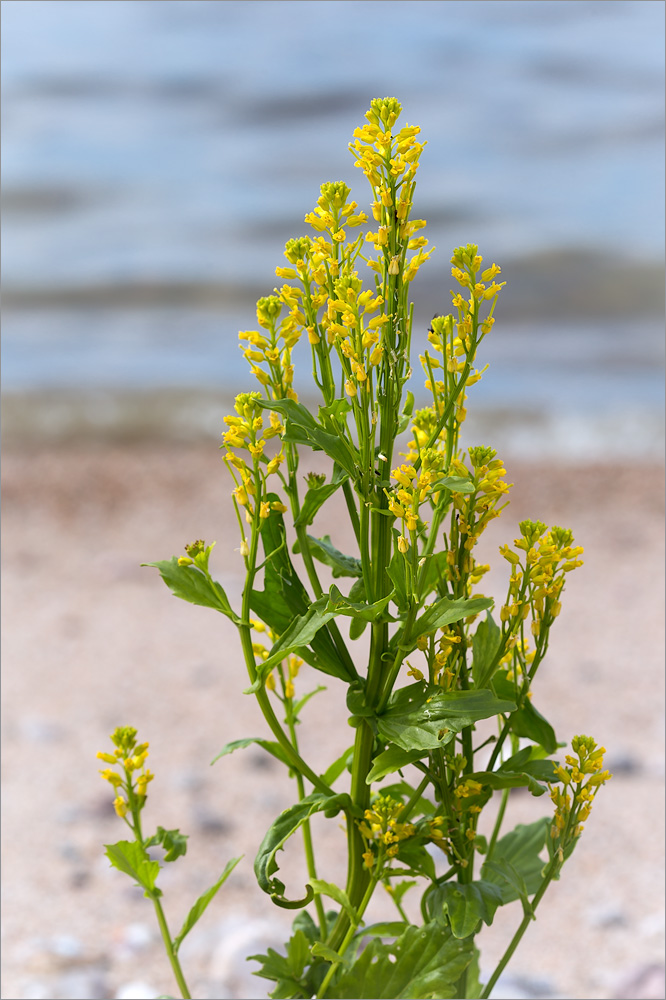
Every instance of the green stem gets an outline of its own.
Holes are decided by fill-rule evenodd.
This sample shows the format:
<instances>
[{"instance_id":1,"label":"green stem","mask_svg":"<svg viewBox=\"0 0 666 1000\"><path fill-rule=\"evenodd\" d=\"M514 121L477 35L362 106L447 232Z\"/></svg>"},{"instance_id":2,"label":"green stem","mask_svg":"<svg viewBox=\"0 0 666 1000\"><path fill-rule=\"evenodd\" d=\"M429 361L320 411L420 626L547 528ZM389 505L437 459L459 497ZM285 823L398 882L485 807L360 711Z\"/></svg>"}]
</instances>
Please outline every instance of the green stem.
<instances>
[{"instance_id":1,"label":"green stem","mask_svg":"<svg viewBox=\"0 0 666 1000\"><path fill-rule=\"evenodd\" d=\"M510 789L506 788L502 791L502 795L497 817L494 826L484 861L490 860L500 831L508 801Z\"/></svg>"},{"instance_id":2,"label":"green stem","mask_svg":"<svg viewBox=\"0 0 666 1000\"><path fill-rule=\"evenodd\" d=\"M539 889L533 898L530 908L525 914L522 921L483 991L481 995L481 1000L487 1000L501 974L516 950L528 926L534 918L534 912L555 874L559 863L553 860L546 873Z\"/></svg>"},{"instance_id":3,"label":"green stem","mask_svg":"<svg viewBox=\"0 0 666 1000\"><path fill-rule=\"evenodd\" d=\"M317 879L317 874L310 822L307 818L302 826L304 849L309 879ZM327 925L325 912L320 893L316 893L314 902L320 926L320 934L321 940L325 939L327 931ZM287 702L287 716L289 729L294 749L298 750L298 745L293 714L293 705L290 698ZM296 777L299 801L305 797L305 789L302 775L297 772Z\"/></svg>"},{"instance_id":4,"label":"green stem","mask_svg":"<svg viewBox=\"0 0 666 1000\"><path fill-rule=\"evenodd\" d=\"M161 904L158 898L152 896L153 901L165 948L176 980L180 991L184 1000L191 1000L191 996L182 971L177 955L174 950L172 941Z\"/></svg>"},{"instance_id":5,"label":"green stem","mask_svg":"<svg viewBox=\"0 0 666 1000\"><path fill-rule=\"evenodd\" d=\"M361 921L363 915L369 903L378 881L377 876L373 876L368 884L362 900L356 911L357 919L354 921L350 921L348 930L340 946L337 950L340 958L341 959L352 940ZM317 995L317 1000L322 1000L325 996L329 985L341 961L332 963L323 980ZM376 861L376 871L380 871L383 860L381 854Z\"/></svg>"}]
</instances>

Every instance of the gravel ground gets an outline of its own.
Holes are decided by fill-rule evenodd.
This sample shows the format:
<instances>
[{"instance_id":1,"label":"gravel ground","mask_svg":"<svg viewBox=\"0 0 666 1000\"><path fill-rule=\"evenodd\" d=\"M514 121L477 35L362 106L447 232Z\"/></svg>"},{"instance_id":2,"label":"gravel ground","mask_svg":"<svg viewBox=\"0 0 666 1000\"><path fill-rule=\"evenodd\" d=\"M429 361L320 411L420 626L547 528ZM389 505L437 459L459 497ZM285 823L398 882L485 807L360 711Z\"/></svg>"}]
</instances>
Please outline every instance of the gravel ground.
<instances>
[{"instance_id":1,"label":"gravel ground","mask_svg":"<svg viewBox=\"0 0 666 1000\"><path fill-rule=\"evenodd\" d=\"M246 855L181 952L194 997L264 998L263 981L250 975L243 956L282 941L290 915L273 907L254 884L251 861L267 825L294 797L288 778L260 750L247 749L208 767L224 742L265 731L254 701L240 694L246 682L235 632L225 618L173 599L144 561L169 557L195 538L217 539L213 570L233 600L242 585L236 530L229 516L228 485L214 444L182 445L146 441L124 446L90 442L47 448L8 446L4 458L4 706L2 719L4 798L3 847L4 870L3 997L17 1000L150 997L174 991L147 900L121 875L109 868L101 845L123 837L94 756L118 724L134 724L151 744L151 769L156 773L146 811L147 826L179 827L190 835L188 856L161 874L167 916L177 928L195 897L217 878L230 856ZM535 700L563 740L585 731L605 745L614 779L602 790L577 851L544 902L495 997L664 998L663 787L663 469L653 464L510 464L512 504L488 532L478 555L499 565L495 547L516 534L518 520L528 516L571 527L586 551L585 566L571 576L550 654L537 680ZM322 767L351 742L339 686L332 680L327 693L311 700L301 734L304 753ZM321 878L344 877L342 835L335 820L317 824ZM483 968L488 974L521 918L508 908L482 936ZM550 808L548 802L517 794L510 819L527 822ZM286 851L283 866L286 884L297 894L306 878L299 859ZM344 548L334 510L319 526ZM500 564L485 591L501 596L505 572Z\"/></svg>"}]
</instances>

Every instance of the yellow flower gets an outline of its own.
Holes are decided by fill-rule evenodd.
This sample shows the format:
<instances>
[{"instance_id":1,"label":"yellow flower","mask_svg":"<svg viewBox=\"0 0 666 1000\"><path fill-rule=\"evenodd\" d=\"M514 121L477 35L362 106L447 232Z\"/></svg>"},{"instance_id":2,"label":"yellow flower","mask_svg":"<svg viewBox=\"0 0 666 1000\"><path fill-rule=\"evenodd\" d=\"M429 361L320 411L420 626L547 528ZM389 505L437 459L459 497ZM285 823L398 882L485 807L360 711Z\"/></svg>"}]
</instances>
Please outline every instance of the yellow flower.
<instances>
[{"instance_id":1,"label":"yellow flower","mask_svg":"<svg viewBox=\"0 0 666 1000\"><path fill-rule=\"evenodd\" d=\"M125 817L128 810L128 805L126 801L121 796L117 796L113 803L117 815L121 818Z\"/></svg>"}]
</instances>

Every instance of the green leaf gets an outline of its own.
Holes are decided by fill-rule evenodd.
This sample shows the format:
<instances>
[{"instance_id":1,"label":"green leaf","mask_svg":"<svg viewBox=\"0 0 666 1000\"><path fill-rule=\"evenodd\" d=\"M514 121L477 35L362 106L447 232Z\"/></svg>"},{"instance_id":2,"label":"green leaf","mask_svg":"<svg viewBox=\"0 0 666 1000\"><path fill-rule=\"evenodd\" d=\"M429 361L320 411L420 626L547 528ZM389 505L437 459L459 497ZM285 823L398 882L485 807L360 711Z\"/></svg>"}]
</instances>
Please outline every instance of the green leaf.
<instances>
[{"instance_id":1,"label":"green leaf","mask_svg":"<svg viewBox=\"0 0 666 1000\"><path fill-rule=\"evenodd\" d=\"M251 609L275 632L282 637L295 618L306 615L310 606L309 596L290 559L287 547L284 521L280 511L272 511L267 519L262 519L261 536L265 559L264 591L252 590L250 602ZM311 640L310 649L302 648L298 654L311 665L328 674L347 681L353 675L351 661L347 664L342 660L328 631L325 627ZM267 494L267 501L271 502L278 499L277 494Z\"/></svg>"},{"instance_id":2,"label":"green leaf","mask_svg":"<svg viewBox=\"0 0 666 1000\"><path fill-rule=\"evenodd\" d=\"M398 551L396 547L390 563L387 569L387 573L394 587L394 594L393 599L395 603L400 611L407 611L410 596L407 592L406 575L406 563L404 555Z\"/></svg>"},{"instance_id":3,"label":"green leaf","mask_svg":"<svg viewBox=\"0 0 666 1000\"><path fill-rule=\"evenodd\" d=\"M546 792L546 787L538 782L531 774L523 772L513 772L503 769L492 772L474 772L466 776L486 786L496 789L516 787L528 787L532 795L541 796Z\"/></svg>"},{"instance_id":4,"label":"green leaf","mask_svg":"<svg viewBox=\"0 0 666 1000\"><path fill-rule=\"evenodd\" d=\"M353 760L354 749L354 745L348 748L331 764L322 777L323 782L330 788L344 770L350 765Z\"/></svg>"},{"instance_id":5,"label":"green leaf","mask_svg":"<svg viewBox=\"0 0 666 1000\"><path fill-rule=\"evenodd\" d=\"M494 603L491 598L477 598L452 600L448 598L442 598L436 602L417 619L413 627L408 641L411 646L419 636L429 634L446 625L454 623L491 607Z\"/></svg>"},{"instance_id":6,"label":"green leaf","mask_svg":"<svg viewBox=\"0 0 666 1000\"><path fill-rule=\"evenodd\" d=\"M436 688L425 689L421 681L412 685L401 689L393 696L386 712L377 717L378 732L383 739L408 751L434 749L445 745L453 739L456 733L480 720L515 710L515 703L499 699L487 689L478 690L444 692Z\"/></svg>"},{"instance_id":7,"label":"green leaf","mask_svg":"<svg viewBox=\"0 0 666 1000\"><path fill-rule=\"evenodd\" d=\"M328 689L324 686L319 684L316 688L302 696L295 704L293 708L294 721L298 721L298 715L302 709L313 696Z\"/></svg>"},{"instance_id":8,"label":"green leaf","mask_svg":"<svg viewBox=\"0 0 666 1000\"><path fill-rule=\"evenodd\" d=\"M400 904L405 894L413 887L419 883L413 880L403 880L395 885L391 885L390 894L393 900Z\"/></svg>"},{"instance_id":9,"label":"green leaf","mask_svg":"<svg viewBox=\"0 0 666 1000\"><path fill-rule=\"evenodd\" d=\"M429 894L427 906L429 912L435 919L441 911L447 911L453 935L458 938L465 938L476 933L479 924L482 920L488 925L492 924L496 910L502 903L502 893L498 886L488 881L481 880L469 883L447 882L439 886Z\"/></svg>"},{"instance_id":10,"label":"green leaf","mask_svg":"<svg viewBox=\"0 0 666 1000\"><path fill-rule=\"evenodd\" d=\"M384 612L393 595L391 594L371 604L351 600L343 595L335 584L332 584L329 591L327 609L337 615L340 614L354 618L361 619L367 622L374 622L380 620L394 620Z\"/></svg>"},{"instance_id":11,"label":"green leaf","mask_svg":"<svg viewBox=\"0 0 666 1000\"><path fill-rule=\"evenodd\" d=\"M348 474L343 472L339 467L335 465L331 481L320 486L309 487L306 493L298 516L293 523L296 528L302 525L308 526L312 524L316 514L325 501L339 489L349 478Z\"/></svg>"},{"instance_id":12,"label":"green leaf","mask_svg":"<svg viewBox=\"0 0 666 1000\"><path fill-rule=\"evenodd\" d=\"M209 573L193 563L186 565L180 565L176 556L168 560L142 564L142 566L157 568L162 578L174 595L190 603L205 607L209 607L222 613L236 623L240 623L240 618L235 614L221 585L212 579Z\"/></svg>"},{"instance_id":13,"label":"green leaf","mask_svg":"<svg viewBox=\"0 0 666 1000\"><path fill-rule=\"evenodd\" d=\"M470 494L474 492L476 488L472 480L465 477L460 477L450 476L437 481L436 488L444 487L453 492L464 494Z\"/></svg>"},{"instance_id":14,"label":"green leaf","mask_svg":"<svg viewBox=\"0 0 666 1000\"><path fill-rule=\"evenodd\" d=\"M150 859L142 845L134 841L120 841L115 844L107 845L105 854L112 866L125 873L135 880L138 886L142 887L148 895L160 894L155 888L155 882L159 873L160 867L159 863Z\"/></svg>"},{"instance_id":15,"label":"green leaf","mask_svg":"<svg viewBox=\"0 0 666 1000\"><path fill-rule=\"evenodd\" d=\"M357 474L360 461L357 450L350 445L338 434L331 433L319 424L304 405L289 399L279 400L257 400L260 406L281 413L285 419L285 430L283 440L307 445L314 450L322 450L353 478Z\"/></svg>"},{"instance_id":16,"label":"green leaf","mask_svg":"<svg viewBox=\"0 0 666 1000\"><path fill-rule=\"evenodd\" d=\"M273 756L291 768L291 763L285 754L279 743L261 738L242 738L227 743L211 762L211 765L224 756L234 752L235 750L245 748L250 745L257 744Z\"/></svg>"},{"instance_id":17,"label":"green leaf","mask_svg":"<svg viewBox=\"0 0 666 1000\"><path fill-rule=\"evenodd\" d=\"M515 734L529 739L538 744L549 754L555 753L558 747L556 736L552 726L546 720L534 707L532 703L528 698L524 698L521 707L514 712L511 721L511 727ZM492 686L499 697L516 697L514 683L506 679L506 674L498 673L492 678Z\"/></svg>"},{"instance_id":18,"label":"green leaf","mask_svg":"<svg viewBox=\"0 0 666 1000\"><path fill-rule=\"evenodd\" d=\"M306 996L303 987L298 978L293 975L289 958L280 954L273 949L269 947L265 955L260 954L248 956L248 960L260 962L260 969L253 972L254 975L276 982L277 986L269 996L283 1000L290 1000L290 998L300 998Z\"/></svg>"},{"instance_id":19,"label":"green leaf","mask_svg":"<svg viewBox=\"0 0 666 1000\"><path fill-rule=\"evenodd\" d=\"M492 666L501 641L501 630L492 617L489 611L485 619L479 623L472 640L473 651L472 674L475 686L479 688L484 688L491 678Z\"/></svg>"},{"instance_id":20,"label":"green leaf","mask_svg":"<svg viewBox=\"0 0 666 1000\"><path fill-rule=\"evenodd\" d=\"M186 854L188 836L180 834L178 829L170 830L166 830L162 827L158 826L156 834L143 843L146 849L152 846L161 845L166 852L164 859L165 862L171 862Z\"/></svg>"},{"instance_id":21,"label":"green leaf","mask_svg":"<svg viewBox=\"0 0 666 1000\"><path fill-rule=\"evenodd\" d=\"M359 918L346 893L336 885L320 879L309 879L309 884L317 895L324 895L330 897L335 901L346 911L354 925L359 924Z\"/></svg>"},{"instance_id":22,"label":"green leaf","mask_svg":"<svg viewBox=\"0 0 666 1000\"><path fill-rule=\"evenodd\" d=\"M333 949L327 946L320 941L316 941L312 946L311 953L314 957L319 957L330 963L335 964L344 963L347 955L342 957Z\"/></svg>"},{"instance_id":23,"label":"green leaf","mask_svg":"<svg viewBox=\"0 0 666 1000\"><path fill-rule=\"evenodd\" d=\"M325 624L336 616L336 612L332 610L326 610L326 599L322 598L311 604L306 613L293 619L290 625L270 649L269 656L257 668L261 676L265 676L276 664L280 662L289 654L306 646L312 642Z\"/></svg>"},{"instance_id":24,"label":"green leaf","mask_svg":"<svg viewBox=\"0 0 666 1000\"><path fill-rule=\"evenodd\" d=\"M424 569L423 574L420 578L420 590L421 598L423 599L445 582L448 582L448 574L447 551L441 551L428 556Z\"/></svg>"},{"instance_id":25,"label":"green leaf","mask_svg":"<svg viewBox=\"0 0 666 1000\"><path fill-rule=\"evenodd\" d=\"M548 754L556 752L558 746L556 736L553 728L544 717L527 698L522 706L513 715L511 721L511 728L516 735L528 738L541 745Z\"/></svg>"},{"instance_id":26,"label":"green leaf","mask_svg":"<svg viewBox=\"0 0 666 1000\"><path fill-rule=\"evenodd\" d=\"M216 883L200 896L190 910L188 915L179 933L173 943L175 952L177 952L184 938L201 917L212 900L231 873L242 858L242 856L230 860L227 864L222 874Z\"/></svg>"},{"instance_id":27,"label":"green leaf","mask_svg":"<svg viewBox=\"0 0 666 1000\"><path fill-rule=\"evenodd\" d=\"M280 880L272 877L279 868L276 858L277 851L282 849L288 838L312 815L322 811L329 816L335 815L342 809L349 808L350 800L346 793L330 796L314 792L286 810L276 819L267 832L259 848L254 864L254 871L260 888L271 896L278 905L290 907L284 896L285 886ZM314 898L314 891L308 885L306 898L295 902L299 906L304 906Z\"/></svg>"},{"instance_id":28,"label":"green leaf","mask_svg":"<svg viewBox=\"0 0 666 1000\"><path fill-rule=\"evenodd\" d=\"M366 778L366 783L370 784L380 780L388 774L399 770L411 763L422 758L426 755L426 751L417 749L408 751L398 746L391 746L373 759L372 767Z\"/></svg>"},{"instance_id":29,"label":"green leaf","mask_svg":"<svg viewBox=\"0 0 666 1000\"><path fill-rule=\"evenodd\" d=\"M344 554L333 545L329 535L319 538L307 535L311 554L320 561L332 568L332 574L334 578L345 577L362 577L362 565L360 559ZM301 551L298 541L294 544L293 551L297 553Z\"/></svg>"},{"instance_id":30,"label":"green leaf","mask_svg":"<svg viewBox=\"0 0 666 1000\"><path fill-rule=\"evenodd\" d=\"M405 1000L420 1000L434 996L446 1000L456 997L456 984L472 957L472 942L456 940L443 922L431 922L420 927L410 926L392 943L384 944L378 937L374 937L351 968L345 971L334 986L328 989L327 996L341 1000L381 1000L399 997Z\"/></svg>"},{"instance_id":31,"label":"green leaf","mask_svg":"<svg viewBox=\"0 0 666 1000\"><path fill-rule=\"evenodd\" d=\"M546 816L531 824L527 825L520 824L512 831L496 842L490 861L485 862L480 870L482 879L498 885L502 893L502 904L508 903L520 897L516 881L516 874L524 883L527 894L531 895L537 891L541 883L543 862L538 855L544 846L551 822Z\"/></svg>"},{"instance_id":32,"label":"green leaf","mask_svg":"<svg viewBox=\"0 0 666 1000\"><path fill-rule=\"evenodd\" d=\"M433 858L424 844L415 836L399 843L398 860L408 868L402 869L392 869L391 874L395 876L402 875L415 875L424 876L433 882L436 877L436 872Z\"/></svg>"}]
</instances>

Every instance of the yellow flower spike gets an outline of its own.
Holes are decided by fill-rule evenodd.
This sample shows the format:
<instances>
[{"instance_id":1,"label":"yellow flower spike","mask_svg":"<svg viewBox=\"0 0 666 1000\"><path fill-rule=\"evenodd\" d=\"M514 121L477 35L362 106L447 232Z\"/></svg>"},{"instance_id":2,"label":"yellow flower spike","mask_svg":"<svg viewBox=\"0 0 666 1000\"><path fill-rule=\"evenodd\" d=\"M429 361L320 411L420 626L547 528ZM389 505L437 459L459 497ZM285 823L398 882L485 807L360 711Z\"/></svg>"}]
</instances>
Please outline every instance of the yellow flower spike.
<instances>
[{"instance_id":1,"label":"yellow flower spike","mask_svg":"<svg viewBox=\"0 0 666 1000\"><path fill-rule=\"evenodd\" d=\"M244 537L240 546L240 553L242 557L246 558L249 554L249 546L246 539Z\"/></svg>"},{"instance_id":2,"label":"yellow flower spike","mask_svg":"<svg viewBox=\"0 0 666 1000\"><path fill-rule=\"evenodd\" d=\"M357 394L357 388L350 378L345 381L345 390L348 396L354 398Z\"/></svg>"},{"instance_id":3,"label":"yellow flower spike","mask_svg":"<svg viewBox=\"0 0 666 1000\"><path fill-rule=\"evenodd\" d=\"M294 697L295 692L295 688L292 680L287 680L285 684L285 697L291 699Z\"/></svg>"},{"instance_id":4,"label":"yellow flower spike","mask_svg":"<svg viewBox=\"0 0 666 1000\"><path fill-rule=\"evenodd\" d=\"M409 549L409 543L404 535L399 535L397 543L398 549L402 554L406 554Z\"/></svg>"},{"instance_id":5,"label":"yellow flower spike","mask_svg":"<svg viewBox=\"0 0 666 1000\"><path fill-rule=\"evenodd\" d=\"M96 753L96 758L108 763L114 764L117 763L117 757L113 755L100 751ZM99 772L104 774L107 772Z\"/></svg>"},{"instance_id":6,"label":"yellow flower spike","mask_svg":"<svg viewBox=\"0 0 666 1000\"><path fill-rule=\"evenodd\" d=\"M260 518L265 519L269 517L270 513L270 504L266 501L262 501L260 505Z\"/></svg>"},{"instance_id":7,"label":"yellow flower spike","mask_svg":"<svg viewBox=\"0 0 666 1000\"><path fill-rule=\"evenodd\" d=\"M275 689L275 680L274 673L271 671L266 679L265 685L268 690L273 692Z\"/></svg>"},{"instance_id":8,"label":"yellow flower spike","mask_svg":"<svg viewBox=\"0 0 666 1000\"><path fill-rule=\"evenodd\" d=\"M371 851L367 851L362 855L364 862L364 866L369 869L372 869L374 865L374 855Z\"/></svg>"}]
</instances>

